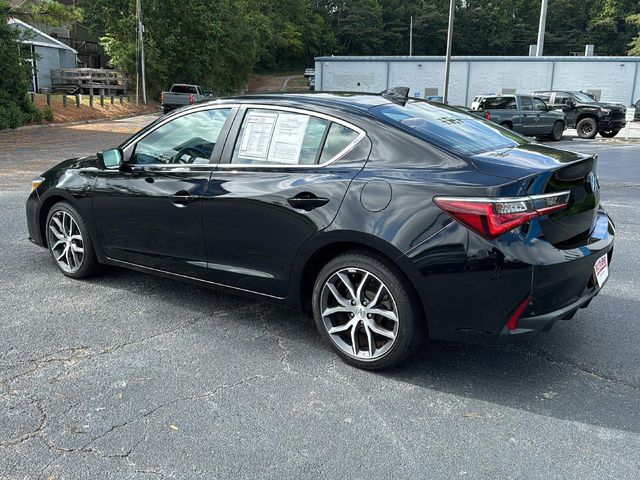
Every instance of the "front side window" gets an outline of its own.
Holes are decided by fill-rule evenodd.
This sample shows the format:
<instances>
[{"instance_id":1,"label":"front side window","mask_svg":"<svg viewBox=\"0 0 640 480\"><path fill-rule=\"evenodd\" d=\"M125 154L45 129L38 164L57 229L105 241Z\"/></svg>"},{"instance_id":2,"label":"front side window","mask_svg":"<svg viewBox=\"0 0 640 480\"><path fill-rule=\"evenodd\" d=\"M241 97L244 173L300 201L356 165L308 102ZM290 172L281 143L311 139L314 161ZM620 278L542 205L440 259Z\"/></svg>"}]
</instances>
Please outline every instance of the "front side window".
<instances>
[{"instance_id":1,"label":"front side window","mask_svg":"<svg viewBox=\"0 0 640 480\"><path fill-rule=\"evenodd\" d=\"M352 130L325 119L294 112L260 109L249 109L245 116L235 145L231 163L236 164L275 165L312 165L328 161L347 147L359 135Z\"/></svg>"},{"instance_id":2,"label":"front side window","mask_svg":"<svg viewBox=\"0 0 640 480\"><path fill-rule=\"evenodd\" d=\"M520 97L521 105L521 109L524 110L528 111L533 109L533 106L531 97Z\"/></svg>"},{"instance_id":3,"label":"front side window","mask_svg":"<svg viewBox=\"0 0 640 480\"><path fill-rule=\"evenodd\" d=\"M546 111L547 109L546 105L541 99L537 98L533 98L533 105L535 110L542 111Z\"/></svg>"},{"instance_id":4,"label":"front side window","mask_svg":"<svg viewBox=\"0 0 640 480\"><path fill-rule=\"evenodd\" d=\"M372 113L403 130L407 131L430 143L443 149L461 155L472 155L484 152L513 147L529 143L526 139L508 130L502 128L475 115L462 112L449 106L416 100L409 100L404 106L395 104L382 105L371 109Z\"/></svg>"},{"instance_id":5,"label":"front side window","mask_svg":"<svg viewBox=\"0 0 640 480\"><path fill-rule=\"evenodd\" d=\"M129 163L136 165L163 164L208 164L219 135L232 109L215 109L191 113L177 118L163 125L152 132L137 143L133 154Z\"/></svg>"}]
</instances>

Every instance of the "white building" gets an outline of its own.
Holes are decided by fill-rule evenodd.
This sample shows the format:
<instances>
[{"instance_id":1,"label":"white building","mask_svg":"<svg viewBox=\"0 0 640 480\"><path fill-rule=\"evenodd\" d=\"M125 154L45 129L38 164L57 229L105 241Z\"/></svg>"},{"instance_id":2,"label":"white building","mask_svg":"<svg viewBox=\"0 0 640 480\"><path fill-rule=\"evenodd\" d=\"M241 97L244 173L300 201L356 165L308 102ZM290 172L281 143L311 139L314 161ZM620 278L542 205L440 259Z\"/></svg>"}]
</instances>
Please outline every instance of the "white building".
<instances>
[{"instance_id":1,"label":"white building","mask_svg":"<svg viewBox=\"0 0 640 480\"><path fill-rule=\"evenodd\" d=\"M469 106L474 96L481 94L510 93L527 93L537 90L580 90L593 93L601 100L629 105L640 98L640 80L638 82L640 57L595 57L591 56L559 57L537 57L460 56L452 57L449 94L449 104ZM403 86L410 87L412 96L441 96L443 92L444 76L444 57L426 56L404 57L400 56L358 57L316 57L315 62L316 91L347 91L380 92L388 88Z\"/></svg>"}]
</instances>

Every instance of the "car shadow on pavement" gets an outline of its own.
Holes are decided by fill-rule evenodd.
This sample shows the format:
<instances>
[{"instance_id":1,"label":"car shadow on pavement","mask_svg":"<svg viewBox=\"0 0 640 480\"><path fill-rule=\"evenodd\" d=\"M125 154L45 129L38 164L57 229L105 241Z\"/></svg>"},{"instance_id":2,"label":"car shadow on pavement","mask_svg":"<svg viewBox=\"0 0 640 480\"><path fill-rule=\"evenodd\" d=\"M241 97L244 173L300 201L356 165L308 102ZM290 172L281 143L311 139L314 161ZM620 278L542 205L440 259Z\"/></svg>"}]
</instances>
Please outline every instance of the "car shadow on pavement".
<instances>
[{"instance_id":1,"label":"car shadow on pavement","mask_svg":"<svg viewBox=\"0 0 640 480\"><path fill-rule=\"evenodd\" d=\"M311 375L324 375L338 363L341 374L357 387L363 387L375 377L384 382L391 380L403 382L420 388L491 403L539 415L613 429L640 433L640 420L636 414L640 409L640 386L601 374L536 348L535 342L516 345L484 346L442 342L428 342L403 365L377 373L361 372L354 368L340 364L329 347L324 345L311 320L306 316L281 306L168 279L128 271L110 267L103 275L90 281L106 286L135 291L151 300L155 298L170 303L177 309L210 316L214 321L217 309L250 308L252 315L238 315L226 328L233 328L234 322L239 322L238 328L255 328L255 322L276 337L272 349L286 349L286 363L293 371ZM211 335L212 345L219 328L210 328L198 332L203 335ZM156 320L160 325L164 319L160 316Z\"/></svg>"},{"instance_id":2,"label":"car shadow on pavement","mask_svg":"<svg viewBox=\"0 0 640 480\"><path fill-rule=\"evenodd\" d=\"M537 348L534 340L523 344L487 346L442 342L429 342L404 365L382 373L386 377L423 388L497 404L535 414L612 429L640 433L640 420L636 412L640 411L640 386L596 372L564 358Z\"/></svg>"}]
</instances>

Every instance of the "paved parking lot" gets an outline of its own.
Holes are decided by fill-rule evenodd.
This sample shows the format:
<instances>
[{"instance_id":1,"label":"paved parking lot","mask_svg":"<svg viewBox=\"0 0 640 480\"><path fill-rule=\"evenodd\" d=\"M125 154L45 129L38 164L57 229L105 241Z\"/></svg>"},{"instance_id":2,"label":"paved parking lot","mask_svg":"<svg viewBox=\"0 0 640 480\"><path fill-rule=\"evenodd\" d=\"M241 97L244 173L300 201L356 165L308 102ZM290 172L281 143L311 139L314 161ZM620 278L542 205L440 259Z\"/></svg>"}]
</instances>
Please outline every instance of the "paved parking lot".
<instances>
[{"instance_id":1,"label":"paved parking lot","mask_svg":"<svg viewBox=\"0 0 640 480\"><path fill-rule=\"evenodd\" d=\"M443 343L430 344L404 367L382 373L363 372L345 365L322 343L310 320L282 308L165 279L113 268L92 281L73 281L60 275L46 252L28 242L23 208L32 177L61 160L116 145L153 118L142 117L109 123L0 133L0 479L268 478L281 479L323 478L536 479L637 479L640 471L640 257L640 145L606 144L577 140L560 142L561 147L598 152L603 201L618 224L618 235L609 284L589 308L526 345L485 347Z\"/></svg>"}]
</instances>

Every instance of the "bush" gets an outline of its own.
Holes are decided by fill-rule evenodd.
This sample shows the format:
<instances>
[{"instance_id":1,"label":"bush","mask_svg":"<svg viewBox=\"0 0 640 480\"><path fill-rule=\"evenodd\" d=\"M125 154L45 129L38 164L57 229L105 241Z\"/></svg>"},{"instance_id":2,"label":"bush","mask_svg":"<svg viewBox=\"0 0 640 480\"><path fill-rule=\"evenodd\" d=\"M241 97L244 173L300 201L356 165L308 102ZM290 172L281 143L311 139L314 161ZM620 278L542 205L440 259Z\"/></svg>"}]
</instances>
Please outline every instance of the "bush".
<instances>
[{"instance_id":1,"label":"bush","mask_svg":"<svg viewBox=\"0 0 640 480\"><path fill-rule=\"evenodd\" d=\"M21 105L23 113L23 123L39 123L42 119L42 114L40 110L36 106L26 95L25 98Z\"/></svg>"},{"instance_id":2,"label":"bush","mask_svg":"<svg viewBox=\"0 0 640 480\"><path fill-rule=\"evenodd\" d=\"M45 105L44 108L39 111L39 113L42 119L47 120L45 121L53 122L54 118L54 112L52 108L48 105Z\"/></svg>"},{"instance_id":3,"label":"bush","mask_svg":"<svg viewBox=\"0 0 640 480\"><path fill-rule=\"evenodd\" d=\"M17 104L13 102L6 102L0 105L0 130L8 128L16 128L22 125L23 119L23 114L21 110Z\"/></svg>"}]
</instances>

